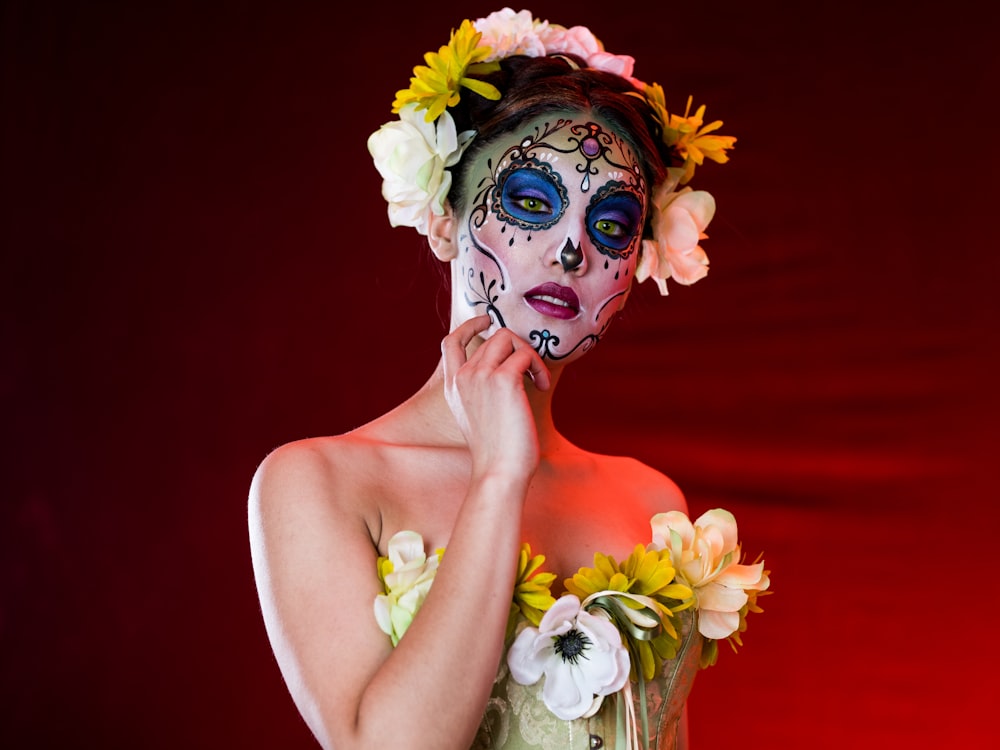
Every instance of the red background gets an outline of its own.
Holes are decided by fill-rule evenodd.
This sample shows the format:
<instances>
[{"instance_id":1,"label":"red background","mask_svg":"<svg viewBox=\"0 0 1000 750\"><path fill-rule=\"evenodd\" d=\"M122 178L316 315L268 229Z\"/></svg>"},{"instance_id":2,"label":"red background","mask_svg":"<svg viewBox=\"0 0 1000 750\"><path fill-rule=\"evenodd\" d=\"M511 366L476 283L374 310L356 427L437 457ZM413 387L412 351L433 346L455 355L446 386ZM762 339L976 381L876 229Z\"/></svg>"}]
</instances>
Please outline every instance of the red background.
<instances>
[{"instance_id":1,"label":"red background","mask_svg":"<svg viewBox=\"0 0 1000 750\"><path fill-rule=\"evenodd\" d=\"M389 226L365 143L424 52L446 42L449 29L497 8L483 3L390 10L379 3L335 9L332 3L49 3L20 0L3 5L3 306L0 384L4 437L0 539L0 746L22 748L313 748L266 644L250 568L245 519L246 488L258 460L283 441L348 430L396 404L421 384L435 363L443 327L438 275L420 236ZM612 51L635 56L637 77L662 83L675 109L691 94L740 139L729 166L704 166L697 181L720 205L705 245L713 263L709 278L660 300L651 284L640 287L608 339L564 378L555 408L566 432L585 447L635 455L670 474L686 490L693 514L721 505L736 511L747 553L765 552L775 592L751 621L745 648L699 676L691 702L694 748L988 747L997 741L997 593L997 299L995 88L999 74L991 24L961 3L904 3L885 11L868 2L719 2L612 5L588 1L531 5L537 16L591 27Z\"/></svg>"}]
</instances>

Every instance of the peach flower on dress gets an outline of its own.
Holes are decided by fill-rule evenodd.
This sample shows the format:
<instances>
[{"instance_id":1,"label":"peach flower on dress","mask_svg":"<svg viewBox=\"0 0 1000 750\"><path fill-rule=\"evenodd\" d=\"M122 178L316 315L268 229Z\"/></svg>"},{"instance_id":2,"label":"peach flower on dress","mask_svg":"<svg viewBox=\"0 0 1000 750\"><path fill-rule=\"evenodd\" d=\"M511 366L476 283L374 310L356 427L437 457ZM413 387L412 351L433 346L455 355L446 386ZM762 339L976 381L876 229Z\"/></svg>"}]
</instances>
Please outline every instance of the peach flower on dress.
<instances>
[{"instance_id":1,"label":"peach flower on dress","mask_svg":"<svg viewBox=\"0 0 1000 750\"><path fill-rule=\"evenodd\" d=\"M749 602L748 592L759 592L768 589L769 579L762 562L749 565L740 563L740 547L736 520L730 512L723 509L712 509L701 515L693 524L684 512L674 511L657 514L651 519L652 537L651 549L667 549L677 572L677 579L694 590L699 632L707 638L718 640L735 634L740 626L740 610Z\"/></svg>"}]
</instances>

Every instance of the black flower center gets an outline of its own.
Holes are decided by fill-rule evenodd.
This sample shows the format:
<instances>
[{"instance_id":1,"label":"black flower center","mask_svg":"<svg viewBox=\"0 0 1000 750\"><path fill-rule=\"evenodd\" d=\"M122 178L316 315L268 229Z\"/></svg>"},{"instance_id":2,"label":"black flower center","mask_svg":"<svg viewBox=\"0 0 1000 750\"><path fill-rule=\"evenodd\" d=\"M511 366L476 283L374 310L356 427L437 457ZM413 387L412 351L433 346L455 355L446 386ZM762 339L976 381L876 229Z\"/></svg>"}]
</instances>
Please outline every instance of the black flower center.
<instances>
[{"instance_id":1,"label":"black flower center","mask_svg":"<svg viewBox=\"0 0 1000 750\"><path fill-rule=\"evenodd\" d=\"M591 644L590 639L578 630L574 629L562 635L554 637L555 642L554 649L564 662L568 662L575 665L581 657L585 658L584 653Z\"/></svg>"}]
</instances>

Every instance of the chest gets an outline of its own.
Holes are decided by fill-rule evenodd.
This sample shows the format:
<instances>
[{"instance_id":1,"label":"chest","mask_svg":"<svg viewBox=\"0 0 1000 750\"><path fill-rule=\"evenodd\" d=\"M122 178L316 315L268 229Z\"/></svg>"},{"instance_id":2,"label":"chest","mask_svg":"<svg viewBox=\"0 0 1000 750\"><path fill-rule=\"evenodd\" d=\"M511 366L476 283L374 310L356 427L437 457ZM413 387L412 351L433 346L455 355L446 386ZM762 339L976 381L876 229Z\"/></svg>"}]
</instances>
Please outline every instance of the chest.
<instances>
[{"instance_id":1,"label":"chest","mask_svg":"<svg viewBox=\"0 0 1000 750\"><path fill-rule=\"evenodd\" d=\"M561 593L563 579L572 576L580 567L593 567L595 553L599 552L613 557L620 562L627 558L637 543L646 544L651 540L649 504L642 491L624 482L611 481L606 477L591 477L580 482L564 482L528 498L524 508L521 539L531 545L532 553L546 555L544 569L557 574L553 594Z\"/></svg>"},{"instance_id":2,"label":"chest","mask_svg":"<svg viewBox=\"0 0 1000 750\"><path fill-rule=\"evenodd\" d=\"M581 567L592 567L596 551L612 556L620 562L630 554L637 543L646 544L652 539L649 524L651 506L647 486L632 479L628 473L597 460L565 462L541 468L532 481L521 511L520 538L531 546L532 554L543 554L546 559L543 569L557 574L553 593L562 592L562 579L572 576ZM380 493L380 515L382 519L381 549L396 530L409 529L420 531L429 550L447 546L459 510L468 490L468 467L459 456L411 456L397 463L385 475L393 478Z\"/></svg>"}]
</instances>

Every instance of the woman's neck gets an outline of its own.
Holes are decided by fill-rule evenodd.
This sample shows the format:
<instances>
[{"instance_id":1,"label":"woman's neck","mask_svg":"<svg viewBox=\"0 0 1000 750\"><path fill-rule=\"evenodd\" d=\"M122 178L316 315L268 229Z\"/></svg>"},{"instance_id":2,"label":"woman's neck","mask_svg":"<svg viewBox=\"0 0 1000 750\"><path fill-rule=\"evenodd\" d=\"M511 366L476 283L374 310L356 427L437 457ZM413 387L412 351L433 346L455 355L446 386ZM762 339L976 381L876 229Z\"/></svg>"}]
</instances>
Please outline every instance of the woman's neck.
<instances>
[{"instance_id":1,"label":"woman's neck","mask_svg":"<svg viewBox=\"0 0 1000 750\"><path fill-rule=\"evenodd\" d=\"M446 444L455 446L464 445L465 441L452 412L444 397L444 378L443 363L439 362L433 373L417 393L401 406L415 409L420 421L431 430ZM540 450L543 456L559 451L567 446L567 441L556 429L552 414L552 400L562 367L555 367L550 369L551 385L546 391L539 390L529 377L525 377L525 390L535 421Z\"/></svg>"}]
</instances>

